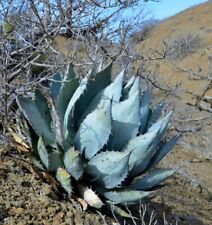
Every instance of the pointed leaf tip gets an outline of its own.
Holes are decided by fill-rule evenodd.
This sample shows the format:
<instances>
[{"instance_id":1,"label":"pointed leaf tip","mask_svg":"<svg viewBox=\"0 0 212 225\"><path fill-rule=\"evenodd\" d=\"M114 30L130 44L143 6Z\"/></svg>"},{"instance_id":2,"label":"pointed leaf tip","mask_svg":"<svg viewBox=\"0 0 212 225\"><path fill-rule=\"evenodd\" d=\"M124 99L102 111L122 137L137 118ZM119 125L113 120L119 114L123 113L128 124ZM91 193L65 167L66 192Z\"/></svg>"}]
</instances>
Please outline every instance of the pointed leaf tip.
<instances>
[{"instance_id":1,"label":"pointed leaf tip","mask_svg":"<svg viewBox=\"0 0 212 225\"><path fill-rule=\"evenodd\" d=\"M61 87L56 99L56 108L60 116L61 120L62 121L63 121L66 110L70 100L74 94L79 84L79 82L77 78L74 70L72 65L70 64L69 64L64 74L64 78L63 76Z\"/></svg>"},{"instance_id":2,"label":"pointed leaf tip","mask_svg":"<svg viewBox=\"0 0 212 225\"><path fill-rule=\"evenodd\" d=\"M113 134L110 138L109 143L109 147L112 151L114 149L120 151L129 140L137 135L139 129L140 121L140 117L139 113L140 109L140 92L138 91L132 96L126 100L123 101L119 103L113 105L112 110L112 117L113 121L112 134Z\"/></svg>"},{"instance_id":3,"label":"pointed leaf tip","mask_svg":"<svg viewBox=\"0 0 212 225\"><path fill-rule=\"evenodd\" d=\"M72 187L70 174L64 169L63 168L59 168L57 171L56 175L56 179L60 182L61 185L65 190L68 194L70 196L71 196L73 189Z\"/></svg>"},{"instance_id":4,"label":"pointed leaf tip","mask_svg":"<svg viewBox=\"0 0 212 225\"><path fill-rule=\"evenodd\" d=\"M124 189L126 190L111 191L107 191L104 193L102 194L113 204L130 205L132 205L140 203L145 203L148 199L151 193L150 192L146 192L135 190L128 190Z\"/></svg>"},{"instance_id":5,"label":"pointed leaf tip","mask_svg":"<svg viewBox=\"0 0 212 225\"><path fill-rule=\"evenodd\" d=\"M51 118L50 112L46 98L43 95L40 91L36 89L34 95L34 100L24 97L17 97L17 103L21 111L35 132L39 137L43 137L44 141L49 145L53 145L55 140L55 136L51 128L52 119Z\"/></svg>"},{"instance_id":6,"label":"pointed leaf tip","mask_svg":"<svg viewBox=\"0 0 212 225\"><path fill-rule=\"evenodd\" d=\"M138 179L133 182L130 186L130 188L138 190L145 191L149 189L153 188L158 185L162 182L168 178L173 175L176 170L174 169L156 169L152 171L151 171L146 175L145 176Z\"/></svg>"},{"instance_id":7,"label":"pointed leaf tip","mask_svg":"<svg viewBox=\"0 0 212 225\"><path fill-rule=\"evenodd\" d=\"M129 97L133 96L136 92L140 90L140 77L136 77L132 86L129 91Z\"/></svg>"},{"instance_id":8,"label":"pointed leaf tip","mask_svg":"<svg viewBox=\"0 0 212 225\"><path fill-rule=\"evenodd\" d=\"M83 166L80 154L80 152L74 150L74 148L71 148L65 153L64 158L64 163L65 167L70 174L77 180L79 180L81 177L83 173Z\"/></svg>"},{"instance_id":9,"label":"pointed leaf tip","mask_svg":"<svg viewBox=\"0 0 212 225\"><path fill-rule=\"evenodd\" d=\"M174 147L177 143L178 140L181 135L182 134L178 135L174 137L170 140L163 144L156 152L150 163L149 169L153 167L161 161Z\"/></svg>"},{"instance_id":10,"label":"pointed leaf tip","mask_svg":"<svg viewBox=\"0 0 212 225\"><path fill-rule=\"evenodd\" d=\"M157 121L161 115L163 107L164 107L165 102L164 100L160 102L155 108L152 112L148 121L147 129L153 125L153 124L157 122Z\"/></svg>"},{"instance_id":11,"label":"pointed leaf tip","mask_svg":"<svg viewBox=\"0 0 212 225\"><path fill-rule=\"evenodd\" d=\"M138 136L133 139L130 140L123 150L126 151L132 151L132 152L129 159L129 167L130 173L129 171L130 176L135 176L141 174L148 164L148 163L152 156L152 150L150 147L154 141L160 129L160 126L158 126L156 130L155 128L152 132L149 132L143 135Z\"/></svg>"},{"instance_id":12,"label":"pointed leaf tip","mask_svg":"<svg viewBox=\"0 0 212 225\"><path fill-rule=\"evenodd\" d=\"M149 112L150 112L149 108L150 102L150 95L148 87L144 92L142 97L141 99L140 116L140 125L139 130L141 134L145 133L148 120L149 116Z\"/></svg>"},{"instance_id":13,"label":"pointed leaf tip","mask_svg":"<svg viewBox=\"0 0 212 225\"><path fill-rule=\"evenodd\" d=\"M42 137L40 137L38 141L37 147L39 156L43 164L44 164L47 170L49 167L49 157L48 152L45 145Z\"/></svg>"}]
</instances>

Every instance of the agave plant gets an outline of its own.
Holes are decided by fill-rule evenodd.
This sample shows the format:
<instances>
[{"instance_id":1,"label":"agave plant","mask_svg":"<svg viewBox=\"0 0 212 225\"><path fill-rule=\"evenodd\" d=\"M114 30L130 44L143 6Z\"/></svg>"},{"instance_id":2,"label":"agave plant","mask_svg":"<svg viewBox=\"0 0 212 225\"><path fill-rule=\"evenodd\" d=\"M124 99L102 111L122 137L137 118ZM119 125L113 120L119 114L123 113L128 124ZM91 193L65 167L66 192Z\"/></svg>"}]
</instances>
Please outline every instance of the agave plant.
<instances>
[{"instance_id":1,"label":"agave plant","mask_svg":"<svg viewBox=\"0 0 212 225\"><path fill-rule=\"evenodd\" d=\"M174 173L176 169L162 169L154 168L157 163L164 158L177 142L178 136L174 137L170 141L165 141L164 136L173 112L170 112L164 117L160 118L164 102L159 103L152 111L150 107L150 95L148 89L141 92L140 83L140 78L134 76L125 84L123 70L112 83L111 76L112 63L101 70L100 65L96 64L82 80L78 79L71 64L64 73L56 73L53 77L48 95L40 90L36 89L32 98L19 96L16 101L28 124L27 135L30 145L33 150L33 162L42 169L53 173L66 191L71 196L74 191L78 190L90 206L97 208L101 208L103 204L114 204L117 212L124 214L119 205L131 205L148 201L152 196L152 192L162 182Z\"/></svg>"}]
</instances>

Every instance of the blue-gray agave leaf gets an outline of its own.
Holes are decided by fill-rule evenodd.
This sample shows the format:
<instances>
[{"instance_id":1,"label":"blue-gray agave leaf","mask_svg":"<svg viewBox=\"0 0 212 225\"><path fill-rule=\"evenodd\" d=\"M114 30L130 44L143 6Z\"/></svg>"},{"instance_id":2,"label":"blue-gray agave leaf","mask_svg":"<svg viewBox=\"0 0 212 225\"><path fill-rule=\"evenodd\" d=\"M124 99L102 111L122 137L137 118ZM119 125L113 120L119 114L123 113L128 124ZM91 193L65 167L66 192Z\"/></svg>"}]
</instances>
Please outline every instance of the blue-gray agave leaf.
<instances>
[{"instance_id":1,"label":"blue-gray agave leaf","mask_svg":"<svg viewBox=\"0 0 212 225\"><path fill-rule=\"evenodd\" d=\"M150 168L147 169L149 169L153 167L161 161L173 148L176 144L180 136L181 135L178 135L174 137L170 140L162 145L156 152L150 163Z\"/></svg>"},{"instance_id":2,"label":"blue-gray agave leaf","mask_svg":"<svg viewBox=\"0 0 212 225\"><path fill-rule=\"evenodd\" d=\"M68 105L70 100L74 94L79 84L79 82L77 78L73 68L71 64L67 67L63 78L61 88L56 100L56 107L62 122L64 117Z\"/></svg>"},{"instance_id":3,"label":"blue-gray agave leaf","mask_svg":"<svg viewBox=\"0 0 212 225\"><path fill-rule=\"evenodd\" d=\"M122 91L123 100L127 99L128 97L129 91L131 88L135 80L135 76L132 76L128 81L126 85L124 87Z\"/></svg>"},{"instance_id":4,"label":"blue-gray agave leaf","mask_svg":"<svg viewBox=\"0 0 212 225\"><path fill-rule=\"evenodd\" d=\"M162 125L159 133L160 138L162 138L166 131L169 123L173 115L173 111L169 112L161 121L162 121Z\"/></svg>"},{"instance_id":5,"label":"blue-gray agave leaf","mask_svg":"<svg viewBox=\"0 0 212 225\"><path fill-rule=\"evenodd\" d=\"M52 120L51 122L51 117L47 102L44 96L37 90L35 92L35 96L34 100L30 99L31 98L19 97L17 98L17 102L20 109L34 130L37 135L37 136L41 137L42 136L46 144L53 145L55 141L55 136L52 130L51 126Z\"/></svg>"},{"instance_id":6,"label":"blue-gray agave leaf","mask_svg":"<svg viewBox=\"0 0 212 225\"><path fill-rule=\"evenodd\" d=\"M62 78L60 72L58 72L54 74L53 77L53 81L51 82L50 89L50 93L53 99L55 100L57 97L60 91L62 83Z\"/></svg>"},{"instance_id":7,"label":"blue-gray agave leaf","mask_svg":"<svg viewBox=\"0 0 212 225\"><path fill-rule=\"evenodd\" d=\"M63 127L65 139L71 139L73 135L72 129L74 125L73 123L73 119L74 109L76 103L79 99L82 94L83 94L86 89L88 82L88 75L81 80L81 81L78 87L74 93L70 101L69 102L65 113Z\"/></svg>"},{"instance_id":8,"label":"blue-gray agave leaf","mask_svg":"<svg viewBox=\"0 0 212 225\"><path fill-rule=\"evenodd\" d=\"M122 148L129 140L137 135L140 123L140 113L139 115L140 107L140 91L136 91L138 92L136 93L128 99L119 103L113 104L112 111L112 117L113 121L112 126L113 126L112 131L113 136L111 136L109 145L110 149L115 150L121 150Z\"/></svg>"},{"instance_id":9,"label":"blue-gray agave leaf","mask_svg":"<svg viewBox=\"0 0 212 225\"><path fill-rule=\"evenodd\" d=\"M91 101L91 96L89 98L88 93L91 95L94 93L92 89L94 82L97 86L100 85L99 88L103 85L107 85L109 79L107 78L111 76L111 75L107 73L106 72L110 72L108 70L109 67L111 71L111 65L107 67L102 71L98 73L98 79L96 78L97 76L96 72L99 70L99 64L96 64L89 72L81 81L79 85L74 94L69 102L68 106L65 113L64 119L63 130L64 128L65 139L69 142L73 135L73 128L79 119L81 115L82 114L79 115L81 109L80 108L82 105L83 99L87 98L90 99L89 101ZM105 73L102 74L105 75L102 79L102 83L99 81L101 76L100 73L105 72ZM83 109L85 110L85 104L84 106L83 104ZM90 90L92 94L89 92ZM90 84L92 83L93 85Z\"/></svg>"},{"instance_id":10,"label":"blue-gray agave leaf","mask_svg":"<svg viewBox=\"0 0 212 225\"><path fill-rule=\"evenodd\" d=\"M42 162L45 166L48 171L56 171L59 167L63 167L62 155L61 154L59 151L59 150L51 148L51 152L48 152L47 148L46 147L42 137L40 137L38 141L37 147L39 156Z\"/></svg>"},{"instance_id":11,"label":"blue-gray agave leaf","mask_svg":"<svg viewBox=\"0 0 212 225\"><path fill-rule=\"evenodd\" d=\"M113 204L131 205L137 204L140 203L145 203L147 199L150 194L150 192L146 192L135 190L131 190L123 189L125 190L111 191L107 191L102 194Z\"/></svg>"},{"instance_id":12,"label":"blue-gray agave leaf","mask_svg":"<svg viewBox=\"0 0 212 225\"><path fill-rule=\"evenodd\" d=\"M65 153L64 158L64 164L67 171L77 180L79 180L81 177L83 173L83 166L80 154L80 152L75 150L73 149L75 148L71 148Z\"/></svg>"},{"instance_id":13,"label":"blue-gray agave leaf","mask_svg":"<svg viewBox=\"0 0 212 225\"><path fill-rule=\"evenodd\" d=\"M112 63L111 63L105 67L102 71L97 72L98 70L98 64L95 66L97 67L92 69L95 71L92 71L88 79L89 79L89 81L84 92L81 96L79 100L76 104L75 109L75 120L76 124L77 122L83 114L85 110L85 107L89 105L96 95L111 83L111 75Z\"/></svg>"},{"instance_id":14,"label":"blue-gray agave leaf","mask_svg":"<svg viewBox=\"0 0 212 225\"><path fill-rule=\"evenodd\" d=\"M29 121L25 121L25 130L26 130L25 132L27 136L27 138L31 148L32 148L32 151L33 155L38 156L37 144L38 142L39 137L35 132L34 130L28 122Z\"/></svg>"},{"instance_id":15,"label":"blue-gray agave leaf","mask_svg":"<svg viewBox=\"0 0 212 225\"><path fill-rule=\"evenodd\" d=\"M158 144L159 144L167 129L169 123L172 117L173 113L172 111L168 113L165 117L161 119L150 127L148 130L148 132L150 132L154 130L158 125L161 126L160 131L158 133L157 137L156 137L154 142L154 146L158 146Z\"/></svg>"},{"instance_id":16,"label":"blue-gray agave leaf","mask_svg":"<svg viewBox=\"0 0 212 225\"><path fill-rule=\"evenodd\" d=\"M151 132L149 133L156 131L157 134L156 135L152 143L146 151L140 158L140 160L138 160L134 163L133 167L130 171L130 176L137 176L141 174L147 169L150 164L151 161L155 154L162 137L164 134L167 128L167 127L172 115L172 113L171 111L168 115L153 125L148 131L148 133Z\"/></svg>"},{"instance_id":17,"label":"blue-gray agave leaf","mask_svg":"<svg viewBox=\"0 0 212 225\"><path fill-rule=\"evenodd\" d=\"M77 150L84 152L87 159L91 159L95 154L101 150L103 146L108 142L109 136L111 132L111 101L107 99L106 100L102 100L99 105L98 108L88 115L81 124L75 136L74 141L75 146Z\"/></svg>"},{"instance_id":18,"label":"blue-gray agave leaf","mask_svg":"<svg viewBox=\"0 0 212 225\"><path fill-rule=\"evenodd\" d=\"M89 162L86 169L87 173L91 176L92 180L99 184L101 186L108 188L112 188L116 187L121 184L122 181L127 177L128 173L128 162L130 153L122 152L106 151L108 152L102 152L97 155L93 158Z\"/></svg>"},{"instance_id":19,"label":"blue-gray agave leaf","mask_svg":"<svg viewBox=\"0 0 212 225\"><path fill-rule=\"evenodd\" d=\"M70 196L71 196L73 189L72 185L71 180L70 174L64 169L63 168L59 168L57 171L56 176L57 180L59 181L61 185L65 190L68 194Z\"/></svg>"},{"instance_id":20,"label":"blue-gray agave leaf","mask_svg":"<svg viewBox=\"0 0 212 225\"><path fill-rule=\"evenodd\" d=\"M121 97L122 86L123 82L124 74L124 69L116 78L113 82L99 93L97 95L93 100L90 105L89 105L81 118L79 122L80 125L82 121L89 113L90 113L97 108L98 104L104 99L112 100L112 102L119 102L119 101Z\"/></svg>"},{"instance_id":21,"label":"blue-gray agave leaf","mask_svg":"<svg viewBox=\"0 0 212 225\"><path fill-rule=\"evenodd\" d=\"M128 97L130 98L132 96L140 89L140 77L136 77L136 78L131 88L130 88Z\"/></svg>"},{"instance_id":22,"label":"blue-gray agave leaf","mask_svg":"<svg viewBox=\"0 0 212 225\"><path fill-rule=\"evenodd\" d=\"M39 156L43 164L44 164L47 170L49 167L49 157L48 150L47 150L42 137L40 137L38 141L37 147Z\"/></svg>"},{"instance_id":23,"label":"blue-gray agave leaf","mask_svg":"<svg viewBox=\"0 0 212 225\"><path fill-rule=\"evenodd\" d=\"M108 97L109 99L113 98L113 102L119 102L121 97L122 91L122 87L124 76L125 71L123 70L122 70L113 82L107 87L103 90L103 97Z\"/></svg>"},{"instance_id":24,"label":"blue-gray agave leaf","mask_svg":"<svg viewBox=\"0 0 212 225\"><path fill-rule=\"evenodd\" d=\"M144 92L142 97L141 99L140 116L140 126L139 130L142 135L145 132L146 128L149 115L149 111L150 99L150 95L148 87Z\"/></svg>"},{"instance_id":25,"label":"blue-gray agave leaf","mask_svg":"<svg viewBox=\"0 0 212 225\"><path fill-rule=\"evenodd\" d=\"M129 172L130 176L135 176L141 174L141 173L146 167L148 165L147 160L150 160L154 152L153 151L151 147L152 143L154 143L154 139L155 139L160 129L160 126L159 126L156 128L151 132L149 132L143 135L136 137L128 142L128 144L124 147L124 151L128 151L127 152L131 151L131 153L129 161Z\"/></svg>"},{"instance_id":26,"label":"blue-gray agave leaf","mask_svg":"<svg viewBox=\"0 0 212 225\"><path fill-rule=\"evenodd\" d=\"M152 112L148 121L147 129L151 127L154 123L156 123L159 118L161 115L162 110L165 102L163 101L161 101Z\"/></svg>"},{"instance_id":27,"label":"blue-gray agave leaf","mask_svg":"<svg viewBox=\"0 0 212 225\"><path fill-rule=\"evenodd\" d=\"M151 171L146 175L143 177L136 179L129 187L129 188L144 191L153 188L158 185L169 177L173 175L176 170L174 169L156 169L152 171Z\"/></svg>"},{"instance_id":28,"label":"blue-gray agave leaf","mask_svg":"<svg viewBox=\"0 0 212 225\"><path fill-rule=\"evenodd\" d=\"M58 150L54 149L53 149L51 153L49 153L49 164L48 171L55 171L59 168L64 166L63 161L62 155Z\"/></svg>"},{"instance_id":29,"label":"blue-gray agave leaf","mask_svg":"<svg viewBox=\"0 0 212 225\"><path fill-rule=\"evenodd\" d=\"M41 170L45 170L47 168L44 168L44 166L40 160L41 159L39 159L33 155L29 155L29 157L34 166Z\"/></svg>"}]
</instances>

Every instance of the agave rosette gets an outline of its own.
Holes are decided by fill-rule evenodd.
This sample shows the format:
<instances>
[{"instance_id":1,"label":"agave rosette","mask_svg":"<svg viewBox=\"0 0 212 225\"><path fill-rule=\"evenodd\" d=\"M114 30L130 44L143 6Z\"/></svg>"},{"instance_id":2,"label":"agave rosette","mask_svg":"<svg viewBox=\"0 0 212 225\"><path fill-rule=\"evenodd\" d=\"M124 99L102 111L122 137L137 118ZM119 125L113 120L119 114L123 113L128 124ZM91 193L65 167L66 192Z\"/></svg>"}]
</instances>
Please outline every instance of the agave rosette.
<instances>
[{"instance_id":1,"label":"agave rosette","mask_svg":"<svg viewBox=\"0 0 212 225\"><path fill-rule=\"evenodd\" d=\"M33 98L29 98L21 96L16 99L19 107L28 122L28 137L33 153L33 161L38 166L55 174L57 179L70 196L73 191L73 184L77 185L88 204L99 209L104 203L116 205L116 210L119 205L130 205L145 202L151 197L152 190L174 173L176 169L154 169L155 165L162 160L177 142L178 137L174 137L168 141L164 141L164 135L172 116L172 112L161 118L163 102L156 106L154 110L150 110L150 95L148 89L141 93L139 77L133 77L125 84L123 70L112 83L111 78L112 63L101 70L97 63L82 80L78 79L71 64L64 73L55 73L50 88L50 94L44 96L41 91L35 90Z\"/></svg>"}]
</instances>

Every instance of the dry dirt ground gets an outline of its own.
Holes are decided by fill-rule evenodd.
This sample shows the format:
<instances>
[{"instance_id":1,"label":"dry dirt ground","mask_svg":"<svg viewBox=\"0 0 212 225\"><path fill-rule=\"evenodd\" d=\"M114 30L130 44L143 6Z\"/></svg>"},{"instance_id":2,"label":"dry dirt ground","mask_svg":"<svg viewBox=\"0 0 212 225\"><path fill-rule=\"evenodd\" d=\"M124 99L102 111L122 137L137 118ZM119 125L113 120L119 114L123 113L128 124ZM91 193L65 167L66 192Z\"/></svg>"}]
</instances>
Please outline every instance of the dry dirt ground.
<instances>
[{"instance_id":1,"label":"dry dirt ground","mask_svg":"<svg viewBox=\"0 0 212 225\"><path fill-rule=\"evenodd\" d=\"M94 224L106 224L106 221L97 214L92 213L82 212L81 207L75 200L68 200L54 192L50 185L38 178L27 170L19 163L14 158L18 156L7 152L0 160L0 224L9 225L58 225L87 224L85 225Z\"/></svg>"}]
</instances>

